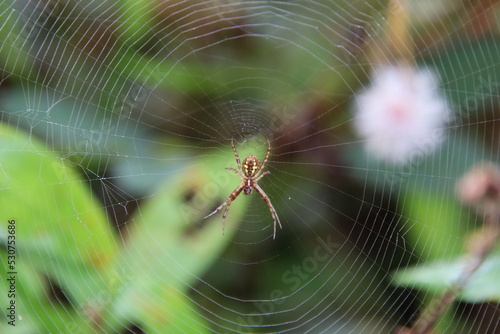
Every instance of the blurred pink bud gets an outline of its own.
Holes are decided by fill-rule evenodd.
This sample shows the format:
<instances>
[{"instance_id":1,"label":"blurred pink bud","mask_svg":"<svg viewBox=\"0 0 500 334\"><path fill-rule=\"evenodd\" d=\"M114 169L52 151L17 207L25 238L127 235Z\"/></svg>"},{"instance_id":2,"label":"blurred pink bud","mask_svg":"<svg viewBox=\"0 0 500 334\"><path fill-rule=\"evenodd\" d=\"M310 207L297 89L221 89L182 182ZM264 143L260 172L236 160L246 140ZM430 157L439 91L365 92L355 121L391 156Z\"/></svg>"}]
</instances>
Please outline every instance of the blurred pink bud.
<instances>
[{"instance_id":1,"label":"blurred pink bud","mask_svg":"<svg viewBox=\"0 0 500 334\"><path fill-rule=\"evenodd\" d=\"M499 167L491 163L483 163L476 166L462 177L457 184L456 192L459 199L465 204L472 206L477 210L479 214L490 216L498 216L500 209L500 172Z\"/></svg>"}]
</instances>

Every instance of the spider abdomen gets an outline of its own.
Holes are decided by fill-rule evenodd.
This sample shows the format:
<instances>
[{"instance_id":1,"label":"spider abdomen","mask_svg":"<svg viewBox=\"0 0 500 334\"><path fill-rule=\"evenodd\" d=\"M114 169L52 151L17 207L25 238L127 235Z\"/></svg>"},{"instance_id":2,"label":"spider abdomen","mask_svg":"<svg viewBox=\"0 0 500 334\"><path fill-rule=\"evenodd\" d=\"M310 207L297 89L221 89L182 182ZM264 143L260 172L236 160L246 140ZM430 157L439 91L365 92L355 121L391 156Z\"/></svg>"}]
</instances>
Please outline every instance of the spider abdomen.
<instances>
[{"instance_id":1,"label":"spider abdomen","mask_svg":"<svg viewBox=\"0 0 500 334\"><path fill-rule=\"evenodd\" d=\"M255 176L260 169L260 162L258 158L252 155L246 157L243 162L243 171L245 176L247 177L251 177Z\"/></svg>"}]
</instances>

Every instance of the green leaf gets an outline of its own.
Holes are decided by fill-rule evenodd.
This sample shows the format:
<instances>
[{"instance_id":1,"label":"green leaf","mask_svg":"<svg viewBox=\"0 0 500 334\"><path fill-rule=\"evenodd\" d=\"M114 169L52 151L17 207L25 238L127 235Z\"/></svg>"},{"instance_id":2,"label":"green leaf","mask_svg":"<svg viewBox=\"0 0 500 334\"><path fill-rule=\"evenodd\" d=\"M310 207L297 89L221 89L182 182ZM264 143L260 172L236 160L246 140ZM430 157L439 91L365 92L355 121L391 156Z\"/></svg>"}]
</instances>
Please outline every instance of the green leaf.
<instances>
[{"instance_id":1,"label":"green leaf","mask_svg":"<svg viewBox=\"0 0 500 334\"><path fill-rule=\"evenodd\" d=\"M153 332L207 332L205 322L197 313L188 293L192 285L197 282L231 240L249 202L249 198L238 198L232 205L228 215L224 235L221 227L222 211L205 220L203 218L224 201L241 182L232 171L225 170L225 167L237 167L229 142L221 150L187 164L172 175L153 197L146 201L132 218L128 230L127 245L120 262L120 268L129 283L116 301L112 311L113 317L136 323L143 328L148 328ZM267 144L261 140L246 142L243 148L238 147L240 156L244 157L250 152L264 155Z\"/></svg>"},{"instance_id":2,"label":"green leaf","mask_svg":"<svg viewBox=\"0 0 500 334\"><path fill-rule=\"evenodd\" d=\"M26 261L16 260L15 291L15 326L9 325L7 321L11 321L11 317L7 318L7 314L4 315L5 306L11 304L7 294L0 295L0 304L2 307L0 314L4 321L0 322L0 332L5 334L32 333L92 333L94 332L87 316L82 311L80 315L75 308L61 305L57 302L48 298L49 287L45 275L36 270L30 263L24 263ZM2 260L2 265L0 265L0 287L1 291L9 291L10 287L10 282L3 278L10 278L12 275L7 273ZM0 254L0 259L6 259L5 252L2 248ZM78 329L81 331L74 331Z\"/></svg>"},{"instance_id":3,"label":"green leaf","mask_svg":"<svg viewBox=\"0 0 500 334\"><path fill-rule=\"evenodd\" d=\"M17 260L55 281L63 288L69 299L77 304L85 301L92 297L95 292L105 288L109 281L105 270L114 260L117 254L117 244L98 201L91 196L88 182L81 180L69 164L63 159L56 156L35 139L20 131L12 129L0 124L0 242L7 243L9 220L15 221L16 231L16 244Z\"/></svg>"},{"instance_id":4,"label":"green leaf","mask_svg":"<svg viewBox=\"0 0 500 334\"><path fill-rule=\"evenodd\" d=\"M413 288L420 288L437 292L443 292L455 282L467 267L467 258L461 258L451 262L435 262L421 266L399 270L394 277L396 284ZM474 274L469 282L460 294L459 298L468 302L483 302L487 301L496 302L500 302L500 286L499 282L500 272L500 254L496 254L485 260L485 261Z\"/></svg>"}]
</instances>

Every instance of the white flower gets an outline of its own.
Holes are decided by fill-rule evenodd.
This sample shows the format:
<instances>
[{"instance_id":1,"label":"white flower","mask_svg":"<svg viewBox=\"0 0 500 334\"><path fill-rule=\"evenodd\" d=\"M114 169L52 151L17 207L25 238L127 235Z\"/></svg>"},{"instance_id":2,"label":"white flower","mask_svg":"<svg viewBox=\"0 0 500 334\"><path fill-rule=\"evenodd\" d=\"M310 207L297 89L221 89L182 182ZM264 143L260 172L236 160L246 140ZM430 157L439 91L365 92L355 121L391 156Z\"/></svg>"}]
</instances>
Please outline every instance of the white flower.
<instances>
[{"instance_id":1,"label":"white flower","mask_svg":"<svg viewBox=\"0 0 500 334\"><path fill-rule=\"evenodd\" d=\"M373 73L372 85L358 95L356 99L356 115L354 119L354 126L358 133L365 141L367 151L380 158L397 163L405 163L416 155L429 154L444 140L444 127L449 118L449 111L445 101L438 92L438 81L435 75L428 69L418 70L405 66L392 66L378 69Z\"/></svg>"}]
</instances>

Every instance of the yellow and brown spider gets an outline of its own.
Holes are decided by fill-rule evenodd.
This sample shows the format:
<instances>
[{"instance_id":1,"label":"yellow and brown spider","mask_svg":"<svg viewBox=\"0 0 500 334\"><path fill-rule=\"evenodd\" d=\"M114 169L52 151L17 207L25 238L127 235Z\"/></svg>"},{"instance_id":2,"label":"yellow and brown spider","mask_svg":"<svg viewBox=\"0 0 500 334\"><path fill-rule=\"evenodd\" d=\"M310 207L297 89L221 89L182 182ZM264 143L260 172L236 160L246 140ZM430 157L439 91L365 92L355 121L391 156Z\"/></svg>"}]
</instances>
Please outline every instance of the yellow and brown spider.
<instances>
[{"instance_id":1,"label":"yellow and brown spider","mask_svg":"<svg viewBox=\"0 0 500 334\"><path fill-rule=\"evenodd\" d=\"M274 227L273 240L276 235L276 223L277 221L281 229L282 227L279 218L270 200L264 191L257 183L264 175L270 174L269 171L262 172L267 163L271 148L268 140L268 150L262 165L258 158L252 155L248 156L243 161L242 165L232 138L231 142L238 168L238 170L230 167L225 169L234 171L240 178L242 182L229 196L226 201L219 206L210 214L204 217L204 219L209 217L218 212L226 205L226 208L222 217L222 229L224 234L225 221L230 205L239 195L243 191L245 195L250 195L254 188L268 206L270 210L274 223Z\"/></svg>"}]
</instances>

